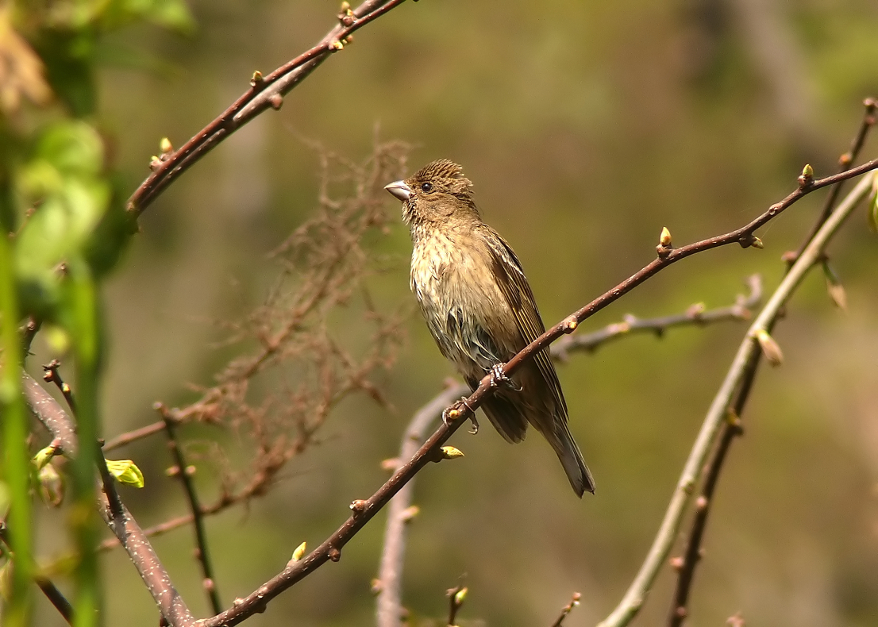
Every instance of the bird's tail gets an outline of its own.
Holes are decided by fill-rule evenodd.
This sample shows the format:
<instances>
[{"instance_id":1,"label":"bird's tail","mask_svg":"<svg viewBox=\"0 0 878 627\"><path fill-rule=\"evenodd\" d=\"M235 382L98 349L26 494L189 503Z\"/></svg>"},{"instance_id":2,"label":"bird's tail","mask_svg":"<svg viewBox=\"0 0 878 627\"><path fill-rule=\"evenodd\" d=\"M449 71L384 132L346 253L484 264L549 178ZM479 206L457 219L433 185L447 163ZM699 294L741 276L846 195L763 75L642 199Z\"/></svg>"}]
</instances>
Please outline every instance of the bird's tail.
<instances>
[{"instance_id":1,"label":"bird's tail","mask_svg":"<svg viewBox=\"0 0 878 627\"><path fill-rule=\"evenodd\" d=\"M554 437L547 438L555 451L567 475L569 482L578 496L582 497L585 491L595 493L595 485L592 475L585 463L580 450L573 438L566 421L558 420L555 425Z\"/></svg>"}]
</instances>

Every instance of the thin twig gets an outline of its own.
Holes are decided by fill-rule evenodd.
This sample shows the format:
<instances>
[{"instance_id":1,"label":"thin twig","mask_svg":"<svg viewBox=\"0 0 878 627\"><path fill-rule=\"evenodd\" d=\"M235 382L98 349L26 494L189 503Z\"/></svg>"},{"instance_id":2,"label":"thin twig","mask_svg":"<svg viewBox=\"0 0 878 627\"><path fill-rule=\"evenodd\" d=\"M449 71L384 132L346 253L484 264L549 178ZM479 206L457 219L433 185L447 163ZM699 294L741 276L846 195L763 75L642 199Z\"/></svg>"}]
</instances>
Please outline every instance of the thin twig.
<instances>
[{"instance_id":1,"label":"thin twig","mask_svg":"<svg viewBox=\"0 0 878 627\"><path fill-rule=\"evenodd\" d=\"M339 23L326 34L317 45L265 76L257 72L252 76L250 88L235 101L229 108L200 131L178 150L163 154L159 160L153 163L154 171L138 188L129 199L127 205L128 212L135 217L140 215L171 182L230 135L264 111L281 107L284 96L332 54L344 48L345 41L357 30L401 4L406 0L367 0L349 13L338 15Z\"/></svg>"},{"instance_id":2,"label":"thin twig","mask_svg":"<svg viewBox=\"0 0 878 627\"><path fill-rule=\"evenodd\" d=\"M578 606L582 595L578 592L574 592L570 602L562 609L560 614L551 627L561 627L565 618L570 614L574 607Z\"/></svg>"},{"instance_id":3,"label":"thin twig","mask_svg":"<svg viewBox=\"0 0 878 627\"><path fill-rule=\"evenodd\" d=\"M855 161L865 142L867 135L876 122L875 114L878 103L875 98L866 98L863 103L865 109L862 121L857 133L852 141L850 150L839 158L839 166L838 173L846 172ZM838 184L833 186L826 198L821 214L796 252L786 255L785 259L790 267L798 259L807 244L813 237L831 213L843 186L841 180Z\"/></svg>"},{"instance_id":4,"label":"thin twig","mask_svg":"<svg viewBox=\"0 0 878 627\"><path fill-rule=\"evenodd\" d=\"M714 500L713 496L727 455L732 443L742 432L740 421L758 369L762 353L756 350L750 357L744 368L744 374L731 405L730 419L724 426L718 442L710 457L701 490L697 499L694 513L683 556L671 561L679 572L668 621L669 627L680 627L688 616L688 603L696 569L701 557L703 538ZM839 157L839 172L846 171L857 158L864 144L869 131L875 125L876 101L868 97L864 102L865 110L862 122L848 152ZM820 215L795 253L785 255L788 271L794 261L798 258L832 211L837 200L842 186L841 182L831 187Z\"/></svg>"},{"instance_id":5,"label":"thin twig","mask_svg":"<svg viewBox=\"0 0 878 627\"><path fill-rule=\"evenodd\" d=\"M621 322L612 323L596 331L564 337L552 345L552 357L565 362L572 351L593 351L609 341L639 333L649 333L661 337L669 328L692 325L703 325L730 320L749 320L752 316L752 312L760 303L762 296L762 285L760 275L753 275L746 280L751 293L746 296L740 295L734 305L706 310L702 304L692 305L683 313L660 317L641 319L631 315L626 315Z\"/></svg>"},{"instance_id":6,"label":"thin twig","mask_svg":"<svg viewBox=\"0 0 878 627\"><path fill-rule=\"evenodd\" d=\"M100 500L99 510L102 517L124 547L156 603L164 619L173 627L187 627L193 623L194 619L184 601L173 585L167 572L157 556L143 531L120 500L110 478L110 485L104 484L104 494ZM23 375L26 390L25 397L32 412L38 416L53 436L62 442L63 452L68 456L79 448L72 419L47 392L27 375ZM102 465L102 475L108 473L105 461ZM37 385L28 385L29 380ZM97 453L103 458L99 448Z\"/></svg>"},{"instance_id":7,"label":"thin twig","mask_svg":"<svg viewBox=\"0 0 878 627\"><path fill-rule=\"evenodd\" d=\"M815 261L819 259L828 241L863 198L868 194L873 178L865 176L832 214L805 249L751 326L706 416L701 429L691 451L654 541L640 570L620 603L608 617L600 623L600 627L617 627L628 624L641 608L646 596L666 559L676 538L686 507L703 472L705 461L722 427L729 419L729 408L736 390L741 383L752 355L760 349L756 339L760 332L768 330L781 309Z\"/></svg>"},{"instance_id":8,"label":"thin twig","mask_svg":"<svg viewBox=\"0 0 878 627\"><path fill-rule=\"evenodd\" d=\"M389 503L383 546L378 576L374 588L378 591L376 614L378 627L399 627L402 623L401 587L405 548L405 528L408 522L414 484L414 478L403 487ZM424 439L424 434L434 420L438 419L443 409L457 399L469 392L469 387L461 383L452 385L444 390L415 413L404 433L396 466L397 470L404 461L411 458Z\"/></svg>"},{"instance_id":9,"label":"thin twig","mask_svg":"<svg viewBox=\"0 0 878 627\"><path fill-rule=\"evenodd\" d=\"M208 595L208 599L213 613L217 614L222 611L222 607L209 555L207 537L201 508L194 484L184 457L182 450L176 437L175 421L167 416L163 406L157 406L158 411L162 413L168 438L168 448L171 453L175 466L175 473L179 478L184 489L192 516L196 542L196 556L201 567L203 578L203 585Z\"/></svg>"},{"instance_id":10,"label":"thin twig","mask_svg":"<svg viewBox=\"0 0 878 627\"><path fill-rule=\"evenodd\" d=\"M60 590L54 584L50 579L40 576L35 576L34 581L50 602L58 611L68 624L73 625L73 607Z\"/></svg>"},{"instance_id":11,"label":"thin twig","mask_svg":"<svg viewBox=\"0 0 878 627\"><path fill-rule=\"evenodd\" d=\"M61 392L65 399L71 411L76 415L76 406L72 391L70 387L62 378L59 371L61 364L57 359L54 359L43 367L44 373L43 377L45 381L54 383Z\"/></svg>"},{"instance_id":12,"label":"thin twig","mask_svg":"<svg viewBox=\"0 0 878 627\"><path fill-rule=\"evenodd\" d=\"M69 624L73 625L73 607L51 580L44 576L40 575L34 575L34 581L47 598ZM0 520L0 554L10 560L10 555L8 554L9 546L7 536L7 528L5 520Z\"/></svg>"},{"instance_id":13,"label":"thin twig","mask_svg":"<svg viewBox=\"0 0 878 627\"><path fill-rule=\"evenodd\" d=\"M164 421L158 421L145 426L122 434L108 441L103 447L105 451L109 451L161 432L165 429L165 425Z\"/></svg>"},{"instance_id":14,"label":"thin twig","mask_svg":"<svg viewBox=\"0 0 878 627\"><path fill-rule=\"evenodd\" d=\"M449 599L449 615L447 625L447 627L457 627L456 622L456 616L463 604L469 589L461 583L445 592Z\"/></svg>"}]
</instances>

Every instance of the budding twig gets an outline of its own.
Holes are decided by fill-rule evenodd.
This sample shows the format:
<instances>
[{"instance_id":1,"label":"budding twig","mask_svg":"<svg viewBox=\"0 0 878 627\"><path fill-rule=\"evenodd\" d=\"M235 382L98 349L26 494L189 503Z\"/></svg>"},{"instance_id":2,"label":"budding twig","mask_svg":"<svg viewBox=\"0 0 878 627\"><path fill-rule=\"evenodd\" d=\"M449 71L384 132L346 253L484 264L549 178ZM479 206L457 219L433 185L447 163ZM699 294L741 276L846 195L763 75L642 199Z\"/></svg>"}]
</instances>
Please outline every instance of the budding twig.
<instances>
[{"instance_id":1,"label":"budding twig","mask_svg":"<svg viewBox=\"0 0 878 627\"><path fill-rule=\"evenodd\" d=\"M687 539L684 556L679 559L677 582L668 622L669 627L680 627L688 614L688 601L697 565L700 560L702 541L714 499L714 494L728 451L736 437L742 433L741 416L749 396L757 371L761 353L755 351L744 366L744 376L736 392L722 433L709 461ZM852 144L851 151L842 156L839 161L840 171L847 169L855 159L863 145L868 132L874 124L875 100L867 99L865 103L866 109L863 122ZM831 188L823 210L796 253L784 255L789 269L819 229L833 208L841 187L840 182Z\"/></svg>"},{"instance_id":2,"label":"budding twig","mask_svg":"<svg viewBox=\"0 0 878 627\"><path fill-rule=\"evenodd\" d=\"M166 158L153 161L153 170L127 201L127 211L137 218L171 182L229 136L261 113L270 108L277 110L281 107L284 95L295 87L334 52L343 48L345 40L349 43L354 32L401 4L405 0L367 0L355 9L345 11L347 19L343 19L322 38L318 44L265 76L258 72L254 72L248 89L228 108L175 152L166 154Z\"/></svg>"},{"instance_id":3,"label":"budding twig","mask_svg":"<svg viewBox=\"0 0 878 627\"><path fill-rule=\"evenodd\" d=\"M857 205L868 193L872 177L864 177L833 213L810 242L751 326L705 418L652 545L641 568L621 601L609 616L600 623L600 627L620 627L629 623L641 608L646 594L666 561L677 535L694 487L702 476L706 460L717 436L725 423L735 392L746 378L747 366L759 350L754 336L760 328L769 330L781 309L811 267L820 257L826 244Z\"/></svg>"}]
</instances>

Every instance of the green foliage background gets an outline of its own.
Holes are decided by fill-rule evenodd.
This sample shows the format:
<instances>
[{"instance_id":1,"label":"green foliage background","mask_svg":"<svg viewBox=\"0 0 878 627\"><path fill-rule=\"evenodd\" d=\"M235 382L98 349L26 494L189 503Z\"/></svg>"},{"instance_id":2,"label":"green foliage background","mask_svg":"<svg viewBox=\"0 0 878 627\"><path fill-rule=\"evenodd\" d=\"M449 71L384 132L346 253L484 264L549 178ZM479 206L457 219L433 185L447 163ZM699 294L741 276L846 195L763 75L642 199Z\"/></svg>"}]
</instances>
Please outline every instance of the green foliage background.
<instances>
[{"instance_id":1,"label":"green foliage background","mask_svg":"<svg viewBox=\"0 0 878 627\"><path fill-rule=\"evenodd\" d=\"M376 137L412 141L411 169L442 156L464 164L485 218L511 242L525 266L547 324L554 323L650 261L663 225L679 245L738 227L790 192L803 163L812 163L818 176L831 172L859 123L862 98L877 93L878 6L868 0L733 3L723 1L483 3L456 0L407 3L374 23L287 97L281 112L264 114L195 166L145 212L133 239L121 205L143 178L163 136L179 146L243 92L254 69L265 73L314 44L334 22L335 3L209 0L177 1L20 3L2 13L42 59L54 98L3 117L3 150L19 211L6 220L22 224L20 209L36 198L45 200L15 241L22 311L45 311L59 328L75 331L54 267L73 258L103 285L104 378L98 400L106 438L155 420L152 403L182 404L195 397L188 384L207 385L229 355L214 320L239 318L263 301L279 270L266 255L313 212L320 179L313 140L357 161L370 153ZM487 427L476 437L454 436L465 459L429 468L417 477L416 500L422 511L410 529L404 601L420 624L444 624L445 594L464 572L470 591L462 624L549 625L575 589L584 599L565 625L594 624L616 604L649 545L700 420L743 334L740 324L626 339L561 368L574 433L598 482L598 494L581 502L573 497L552 452L536 437L512 448ZM848 290L849 312L834 310L817 271L804 285L775 334L787 357L783 368L762 371L719 489L692 604L692 624L721 624L737 610L754 623L797 626L872 625L878 616L878 343L875 238L859 219L832 245L833 265ZM414 313L397 364L381 379L391 410L357 398L342 405L322 431L322 444L296 459L271 495L208 521L221 593L226 604L276 573L302 539L315 546L345 518L349 501L369 495L386 477L378 462L394 455L410 415L437 392L450 370ZM823 195L814 194L760 232L766 250L723 248L680 263L588 322L593 329L632 313L642 317L675 313L700 300L710 307L731 303L748 273L761 272L770 290L782 275L781 253L796 247L820 209ZM327 566L269 606L251 625L364 625L373 621L369 581L376 574L382 529L376 520L345 549L341 563ZM142 525L183 513L183 498L161 473L171 463L160 439L126 450L146 474L147 488L122 494ZM108 624L153 624L155 607L127 559L118 551L102 558ZM374 247L386 259L372 286L386 311L408 304L408 233L400 222ZM207 615L187 529L156 539L155 547L196 615ZM51 516L37 510L37 558L67 546ZM665 620L673 580L669 571L649 598L641 624ZM62 624L43 598L34 601L38 625ZM52 351L41 338L31 367ZM356 338L340 313L339 337ZM213 434L195 428L182 433L197 440ZM399 204L388 196L387 211L396 217Z\"/></svg>"}]
</instances>

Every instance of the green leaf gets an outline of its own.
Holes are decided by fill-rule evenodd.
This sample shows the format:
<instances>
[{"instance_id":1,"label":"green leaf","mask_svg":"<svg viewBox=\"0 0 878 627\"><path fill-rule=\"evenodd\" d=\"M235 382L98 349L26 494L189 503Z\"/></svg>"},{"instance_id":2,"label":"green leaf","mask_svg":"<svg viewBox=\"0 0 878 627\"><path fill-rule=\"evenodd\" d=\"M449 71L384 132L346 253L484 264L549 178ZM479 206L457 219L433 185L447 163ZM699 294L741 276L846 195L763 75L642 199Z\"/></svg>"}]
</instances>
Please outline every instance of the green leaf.
<instances>
[{"instance_id":1,"label":"green leaf","mask_svg":"<svg viewBox=\"0 0 878 627\"><path fill-rule=\"evenodd\" d=\"M145 20L162 27L184 33L194 31L195 22L187 4L184 0L111 0L106 5L100 16L102 26L106 29L117 28L130 22L140 20Z\"/></svg>"},{"instance_id":2,"label":"green leaf","mask_svg":"<svg viewBox=\"0 0 878 627\"><path fill-rule=\"evenodd\" d=\"M40 133L27 160L17 173L16 184L18 195L25 205L33 208L32 214L21 229L15 241L15 261L25 310L42 310L56 303L62 265L75 257L82 257L93 233L107 211L112 191L109 183L103 176L103 142L93 127L81 121L66 121L51 124Z\"/></svg>"}]
</instances>

